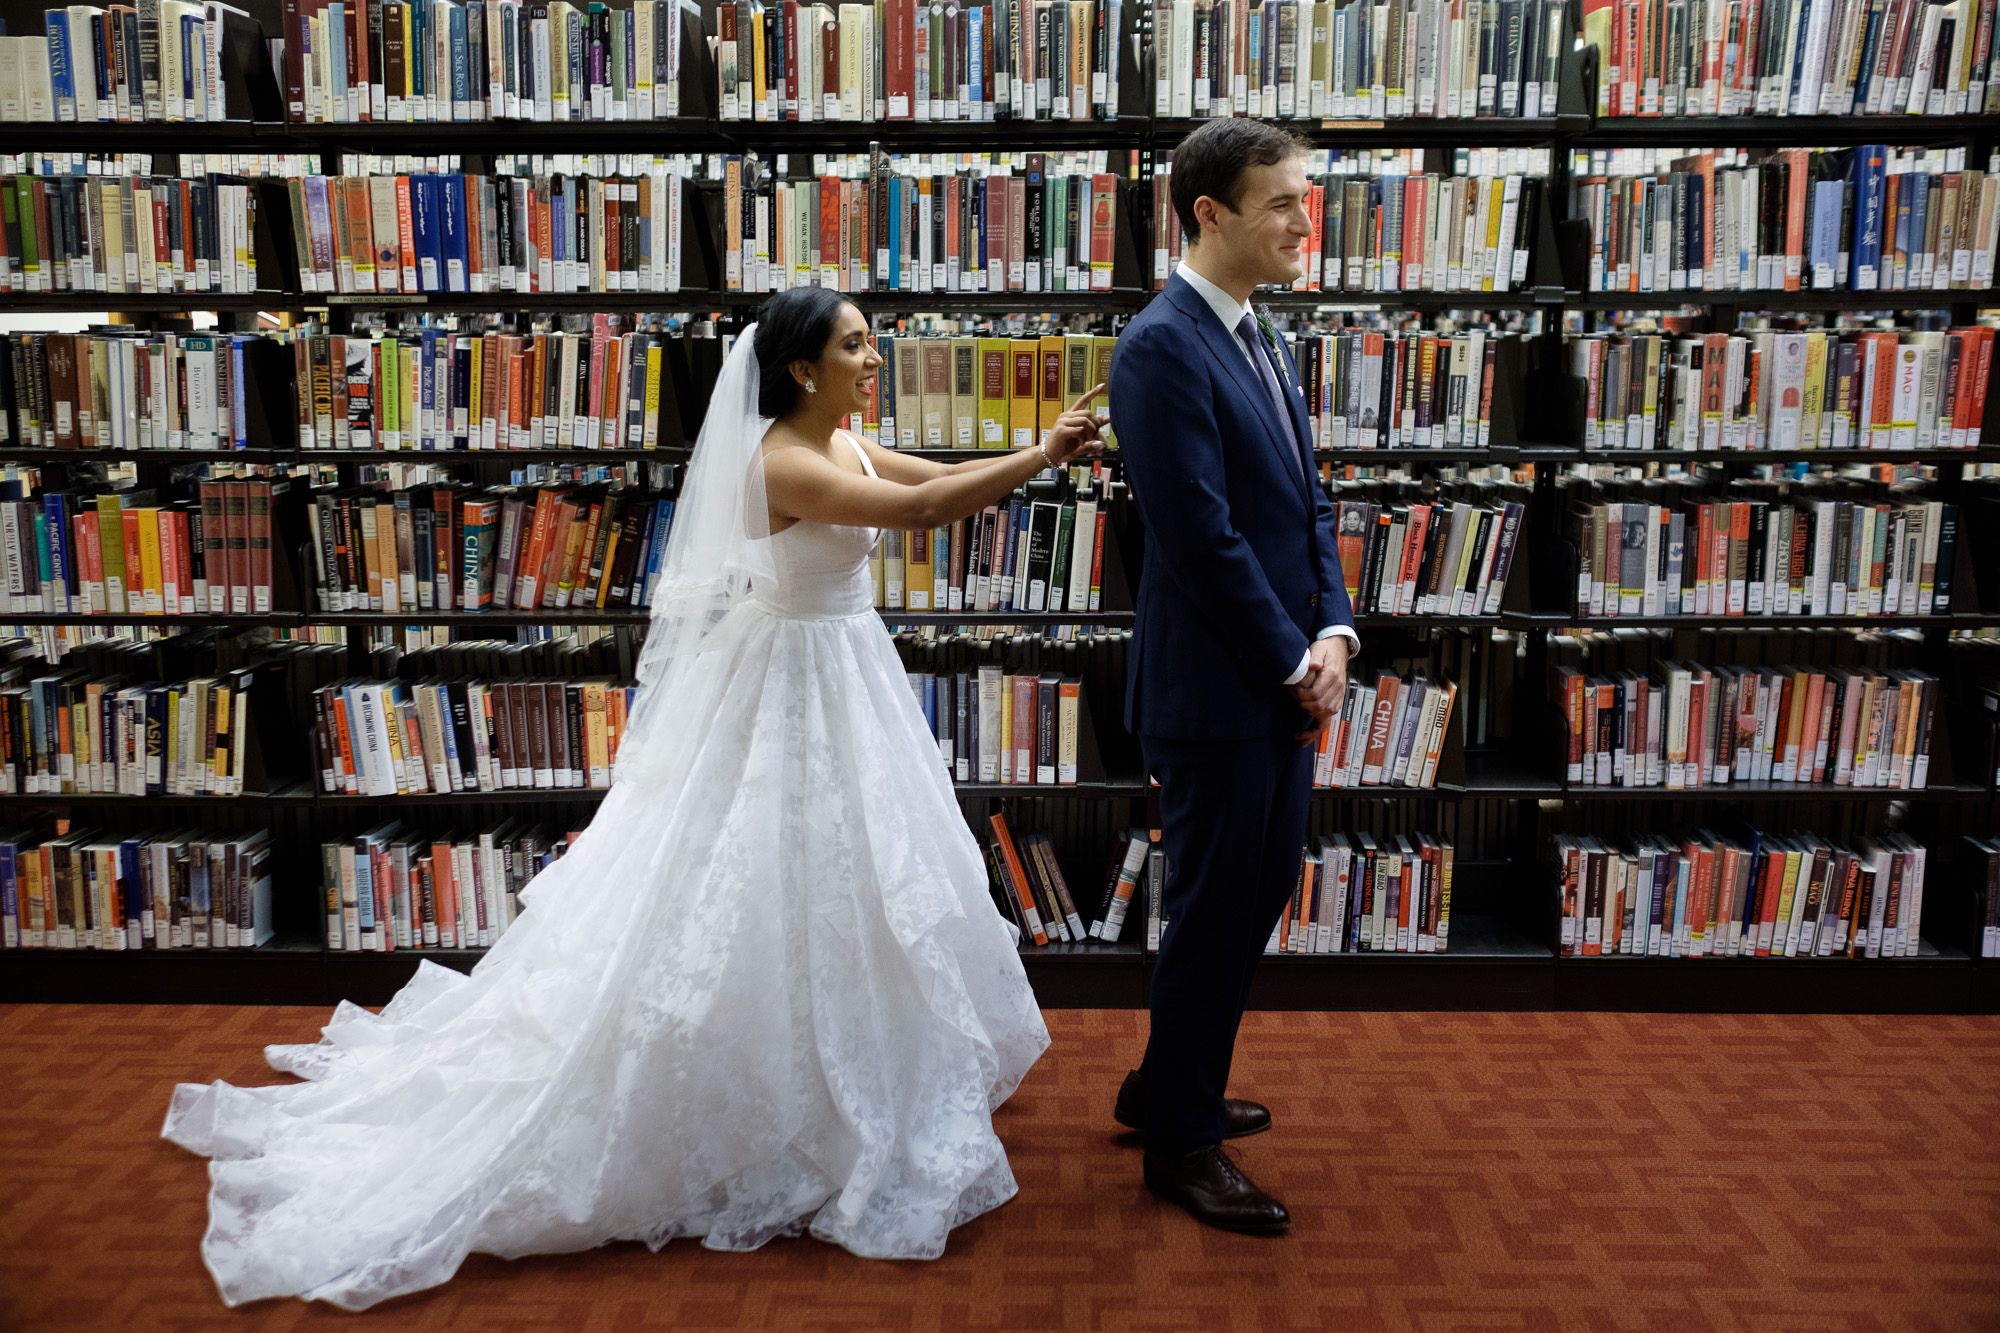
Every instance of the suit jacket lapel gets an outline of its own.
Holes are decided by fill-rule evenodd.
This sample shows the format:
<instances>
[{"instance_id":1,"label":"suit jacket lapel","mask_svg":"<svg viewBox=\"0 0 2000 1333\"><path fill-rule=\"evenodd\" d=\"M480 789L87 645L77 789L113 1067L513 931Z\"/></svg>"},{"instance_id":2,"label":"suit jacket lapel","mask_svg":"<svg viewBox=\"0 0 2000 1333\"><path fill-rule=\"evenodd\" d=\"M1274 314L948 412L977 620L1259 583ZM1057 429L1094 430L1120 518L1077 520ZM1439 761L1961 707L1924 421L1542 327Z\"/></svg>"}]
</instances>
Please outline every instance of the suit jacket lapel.
<instances>
[{"instance_id":1,"label":"suit jacket lapel","mask_svg":"<svg viewBox=\"0 0 2000 1333\"><path fill-rule=\"evenodd\" d=\"M1307 499L1300 464L1286 461L1285 450L1289 447L1295 460L1298 455L1296 421L1281 422L1266 386L1249 363L1232 330L1226 329L1207 302L1176 274L1165 291L1181 311L1193 319L1207 347L1242 394L1250 400L1265 428L1271 446L1280 453L1280 462L1302 499Z\"/></svg>"}]
</instances>

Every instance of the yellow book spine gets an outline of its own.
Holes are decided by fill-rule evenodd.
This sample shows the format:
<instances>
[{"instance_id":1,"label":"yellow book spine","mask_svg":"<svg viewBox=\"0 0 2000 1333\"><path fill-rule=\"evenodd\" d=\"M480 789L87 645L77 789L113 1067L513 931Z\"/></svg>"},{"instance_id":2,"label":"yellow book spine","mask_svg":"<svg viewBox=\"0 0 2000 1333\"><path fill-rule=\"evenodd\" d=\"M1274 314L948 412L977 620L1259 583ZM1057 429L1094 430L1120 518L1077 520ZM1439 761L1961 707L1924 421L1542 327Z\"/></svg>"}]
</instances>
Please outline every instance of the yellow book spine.
<instances>
[{"instance_id":1,"label":"yellow book spine","mask_svg":"<svg viewBox=\"0 0 2000 1333\"><path fill-rule=\"evenodd\" d=\"M155 615L166 614L158 526L160 511L151 507L138 510L141 563L141 574L145 613Z\"/></svg>"}]
</instances>

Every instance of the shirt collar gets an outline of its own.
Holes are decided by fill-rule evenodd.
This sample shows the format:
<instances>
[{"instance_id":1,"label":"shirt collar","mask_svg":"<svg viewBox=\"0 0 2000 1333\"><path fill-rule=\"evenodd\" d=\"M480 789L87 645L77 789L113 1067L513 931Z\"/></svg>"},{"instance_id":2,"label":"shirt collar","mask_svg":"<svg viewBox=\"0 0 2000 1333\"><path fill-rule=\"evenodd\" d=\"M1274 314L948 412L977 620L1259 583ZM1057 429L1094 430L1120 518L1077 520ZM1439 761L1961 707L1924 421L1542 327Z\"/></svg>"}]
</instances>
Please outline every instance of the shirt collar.
<instances>
[{"instance_id":1,"label":"shirt collar","mask_svg":"<svg viewBox=\"0 0 2000 1333\"><path fill-rule=\"evenodd\" d=\"M1243 317L1253 312L1247 300L1239 303L1215 284L1196 272L1183 260L1176 271L1211 308L1225 328L1235 335Z\"/></svg>"}]
</instances>

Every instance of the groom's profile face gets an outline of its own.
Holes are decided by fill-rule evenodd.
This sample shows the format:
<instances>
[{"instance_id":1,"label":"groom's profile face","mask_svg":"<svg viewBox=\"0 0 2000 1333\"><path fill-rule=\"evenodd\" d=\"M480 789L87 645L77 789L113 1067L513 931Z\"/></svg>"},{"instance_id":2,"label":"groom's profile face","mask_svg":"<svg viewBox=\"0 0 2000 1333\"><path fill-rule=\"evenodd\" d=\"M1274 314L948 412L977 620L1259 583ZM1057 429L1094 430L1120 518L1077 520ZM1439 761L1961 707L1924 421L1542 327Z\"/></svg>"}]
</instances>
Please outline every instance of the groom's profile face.
<instances>
[{"instance_id":1,"label":"groom's profile face","mask_svg":"<svg viewBox=\"0 0 2000 1333\"><path fill-rule=\"evenodd\" d=\"M1277 163L1244 167L1238 205L1235 209L1216 203L1213 209L1214 231L1205 230L1202 244L1216 243L1228 255L1230 265L1260 284L1290 284L1303 270L1303 246L1312 233L1306 208L1307 180L1303 158L1294 156Z\"/></svg>"}]
</instances>

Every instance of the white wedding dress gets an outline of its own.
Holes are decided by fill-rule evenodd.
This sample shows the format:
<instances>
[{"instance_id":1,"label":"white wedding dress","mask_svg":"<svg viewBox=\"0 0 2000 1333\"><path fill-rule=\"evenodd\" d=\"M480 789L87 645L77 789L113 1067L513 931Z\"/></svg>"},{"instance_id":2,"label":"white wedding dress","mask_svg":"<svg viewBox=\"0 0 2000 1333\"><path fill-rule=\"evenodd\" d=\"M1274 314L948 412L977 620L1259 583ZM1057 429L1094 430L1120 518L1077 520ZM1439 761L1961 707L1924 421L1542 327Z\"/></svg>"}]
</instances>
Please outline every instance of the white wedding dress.
<instances>
[{"instance_id":1,"label":"white wedding dress","mask_svg":"<svg viewBox=\"0 0 2000 1333\"><path fill-rule=\"evenodd\" d=\"M214 1161L204 1257L228 1304L290 1294L355 1309L447 1281L470 1251L512 1258L638 1239L657 1249L678 1236L737 1251L803 1231L867 1257L937 1258L951 1228L1010 1199L1017 1187L990 1118L1049 1042L1007 923L987 896L984 864L874 605L867 561L875 531L802 522L767 539L778 577L730 609L665 707L690 759L671 780L616 780L587 832L520 895L525 911L468 976L426 961L379 1016L343 1002L317 1044L267 1047L268 1063L309 1081L273 1087L178 1085L162 1134Z\"/></svg>"}]
</instances>

